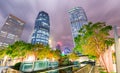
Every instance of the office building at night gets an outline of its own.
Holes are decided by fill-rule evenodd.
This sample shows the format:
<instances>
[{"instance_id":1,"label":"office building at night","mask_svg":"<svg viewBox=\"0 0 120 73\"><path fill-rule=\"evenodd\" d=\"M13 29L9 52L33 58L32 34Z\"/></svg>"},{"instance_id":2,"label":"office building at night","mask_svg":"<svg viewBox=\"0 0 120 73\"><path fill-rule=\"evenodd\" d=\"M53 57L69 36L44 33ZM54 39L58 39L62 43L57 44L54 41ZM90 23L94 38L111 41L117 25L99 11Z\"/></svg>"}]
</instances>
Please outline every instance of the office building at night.
<instances>
[{"instance_id":1,"label":"office building at night","mask_svg":"<svg viewBox=\"0 0 120 73\"><path fill-rule=\"evenodd\" d=\"M25 22L18 18L10 14L2 27L0 31L0 46L6 46L10 44L12 44L16 41L20 40L20 38L22 34Z\"/></svg>"},{"instance_id":2,"label":"office building at night","mask_svg":"<svg viewBox=\"0 0 120 73\"><path fill-rule=\"evenodd\" d=\"M39 44L48 45L49 43L50 27L50 22L48 13L47 13L43 11L39 12L39 13L35 21L35 23L34 30L32 34L31 43L34 44L38 43Z\"/></svg>"},{"instance_id":3,"label":"office building at night","mask_svg":"<svg viewBox=\"0 0 120 73\"><path fill-rule=\"evenodd\" d=\"M83 8L81 7L76 7L68 11L70 19L71 25L72 34L73 38L77 37L78 33L78 32L83 25L86 24L87 24L87 17L85 12Z\"/></svg>"}]
</instances>

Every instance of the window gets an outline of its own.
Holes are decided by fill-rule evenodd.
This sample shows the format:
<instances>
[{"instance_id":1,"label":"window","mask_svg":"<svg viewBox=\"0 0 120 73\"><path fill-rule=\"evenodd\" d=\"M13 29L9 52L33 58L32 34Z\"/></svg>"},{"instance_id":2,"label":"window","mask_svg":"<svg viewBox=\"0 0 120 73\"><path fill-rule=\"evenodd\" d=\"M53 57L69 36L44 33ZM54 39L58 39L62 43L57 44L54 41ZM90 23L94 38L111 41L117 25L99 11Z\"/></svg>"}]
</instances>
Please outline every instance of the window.
<instances>
[{"instance_id":1,"label":"window","mask_svg":"<svg viewBox=\"0 0 120 73\"><path fill-rule=\"evenodd\" d=\"M2 46L2 44L4 43L0 42L0 46Z\"/></svg>"},{"instance_id":2,"label":"window","mask_svg":"<svg viewBox=\"0 0 120 73\"><path fill-rule=\"evenodd\" d=\"M6 24L6 25L10 25L7 21Z\"/></svg>"},{"instance_id":3,"label":"window","mask_svg":"<svg viewBox=\"0 0 120 73\"><path fill-rule=\"evenodd\" d=\"M37 42L41 41L39 40L41 39L36 39Z\"/></svg>"},{"instance_id":4,"label":"window","mask_svg":"<svg viewBox=\"0 0 120 73\"><path fill-rule=\"evenodd\" d=\"M3 46L8 46L8 44L7 43L3 43Z\"/></svg>"},{"instance_id":5,"label":"window","mask_svg":"<svg viewBox=\"0 0 120 73\"><path fill-rule=\"evenodd\" d=\"M22 26L25 24L20 21L18 19L17 22Z\"/></svg>"},{"instance_id":6,"label":"window","mask_svg":"<svg viewBox=\"0 0 120 73\"><path fill-rule=\"evenodd\" d=\"M48 26L48 24L44 22L42 22L43 26Z\"/></svg>"},{"instance_id":7,"label":"window","mask_svg":"<svg viewBox=\"0 0 120 73\"><path fill-rule=\"evenodd\" d=\"M18 42L19 38L16 34L15 39L16 42L17 40Z\"/></svg>"},{"instance_id":8,"label":"window","mask_svg":"<svg viewBox=\"0 0 120 73\"><path fill-rule=\"evenodd\" d=\"M41 33L41 30L36 31L39 33Z\"/></svg>"},{"instance_id":9,"label":"window","mask_svg":"<svg viewBox=\"0 0 120 73\"><path fill-rule=\"evenodd\" d=\"M25 23L20 23L21 26L25 25L23 24Z\"/></svg>"},{"instance_id":10,"label":"window","mask_svg":"<svg viewBox=\"0 0 120 73\"><path fill-rule=\"evenodd\" d=\"M40 18L38 19L36 20L43 20Z\"/></svg>"},{"instance_id":11,"label":"window","mask_svg":"<svg viewBox=\"0 0 120 73\"><path fill-rule=\"evenodd\" d=\"M10 18L9 21L14 24L20 24L16 19Z\"/></svg>"},{"instance_id":12,"label":"window","mask_svg":"<svg viewBox=\"0 0 120 73\"><path fill-rule=\"evenodd\" d=\"M0 36L5 37L6 37L7 33L8 32L2 31L0 32Z\"/></svg>"},{"instance_id":13,"label":"window","mask_svg":"<svg viewBox=\"0 0 120 73\"><path fill-rule=\"evenodd\" d=\"M41 34L37 34L36 38L40 38L41 36Z\"/></svg>"},{"instance_id":14,"label":"window","mask_svg":"<svg viewBox=\"0 0 120 73\"><path fill-rule=\"evenodd\" d=\"M15 35L9 33L7 37L7 38L12 39L14 39Z\"/></svg>"}]
</instances>

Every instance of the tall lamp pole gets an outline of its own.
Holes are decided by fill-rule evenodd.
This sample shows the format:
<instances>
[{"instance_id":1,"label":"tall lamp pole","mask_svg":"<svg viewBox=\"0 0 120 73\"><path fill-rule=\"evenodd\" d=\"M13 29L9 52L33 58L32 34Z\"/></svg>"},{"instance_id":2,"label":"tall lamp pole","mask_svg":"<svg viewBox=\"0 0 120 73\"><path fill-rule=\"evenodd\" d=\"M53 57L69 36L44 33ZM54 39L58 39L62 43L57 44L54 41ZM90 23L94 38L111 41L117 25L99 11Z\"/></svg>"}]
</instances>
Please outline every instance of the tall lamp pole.
<instances>
[{"instance_id":1,"label":"tall lamp pole","mask_svg":"<svg viewBox=\"0 0 120 73\"><path fill-rule=\"evenodd\" d=\"M117 28L118 27L114 26L114 34L115 42L115 46L116 58L116 73L120 73L120 52L119 41L118 37Z\"/></svg>"}]
</instances>

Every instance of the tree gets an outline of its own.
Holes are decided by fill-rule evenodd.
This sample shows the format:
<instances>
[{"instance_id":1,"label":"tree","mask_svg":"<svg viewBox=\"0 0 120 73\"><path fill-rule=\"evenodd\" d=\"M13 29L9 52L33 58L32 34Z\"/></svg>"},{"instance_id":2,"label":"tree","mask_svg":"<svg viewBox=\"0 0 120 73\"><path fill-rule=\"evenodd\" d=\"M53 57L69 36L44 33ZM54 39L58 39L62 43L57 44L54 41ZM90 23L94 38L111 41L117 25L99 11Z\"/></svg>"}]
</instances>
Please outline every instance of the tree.
<instances>
[{"instance_id":1,"label":"tree","mask_svg":"<svg viewBox=\"0 0 120 73\"><path fill-rule=\"evenodd\" d=\"M60 57L61 54L59 50L52 50L51 52L53 57L56 61L61 58Z\"/></svg>"},{"instance_id":2,"label":"tree","mask_svg":"<svg viewBox=\"0 0 120 73\"><path fill-rule=\"evenodd\" d=\"M0 60L2 57L3 59L6 54L6 47L0 47Z\"/></svg>"},{"instance_id":3,"label":"tree","mask_svg":"<svg viewBox=\"0 0 120 73\"><path fill-rule=\"evenodd\" d=\"M77 53L76 55L73 51L73 53L68 54L69 59L73 61L79 58L77 55Z\"/></svg>"},{"instance_id":4,"label":"tree","mask_svg":"<svg viewBox=\"0 0 120 73\"><path fill-rule=\"evenodd\" d=\"M7 48L6 55L7 55L12 58L16 58L17 56L17 58L21 57L25 57L27 53L28 53L32 50L33 46L32 44L23 42L24 41L17 41L13 44L8 46Z\"/></svg>"},{"instance_id":5,"label":"tree","mask_svg":"<svg viewBox=\"0 0 120 73\"><path fill-rule=\"evenodd\" d=\"M75 50L79 51L84 54L91 56L89 57L94 57L98 58L103 55L103 54L108 48L110 46L114 43L114 39L110 37L110 33L109 35L110 30L112 30L112 26L108 25L106 25L106 23L99 22L95 23L90 23L92 22L88 23L89 24L85 25L80 29L78 37L75 38L76 45Z\"/></svg>"},{"instance_id":6,"label":"tree","mask_svg":"<svg viewBox=\"0 0 120 73\"><path fill-rule=\"evenodd\" d=\"M30 56L34 56L36 61L36 59L38 59L42 60L46 58L47 59L51 59L49 60L55 59L53 60L58 60L60 56L60 52L57 50L55 50L55 51L50 48L49 45L44 46L43 44L33 44L35 45L28 43L27 43L23 41L16 41L14 44L10 45L7 47L5 48L7 49L4 49L0 50L0 58L3 58L6 54L7 56L8 57L12 59L21 59L21 61L29 59Z\"/></svg>"},{"instance_id":7,"label":"tree","mask_svg":"<svg viewBox=\"0 0 120 73\"><path fill-rule=\"evenodd\" d=\"M46 58L47 59L52 60L54 57L54 60L58 60L60 55L59 51L55 50L56 51L52 50L49 46L44 46L41 48L40 49L40 45L37 49L36 51L35 49L35 52L37 56L37 58L39 58L41 60ZM38 45L39 45L39 44L38 43ZM42 45L41 44L41 46L42 46Z\"/></svg>"}]
</instances>

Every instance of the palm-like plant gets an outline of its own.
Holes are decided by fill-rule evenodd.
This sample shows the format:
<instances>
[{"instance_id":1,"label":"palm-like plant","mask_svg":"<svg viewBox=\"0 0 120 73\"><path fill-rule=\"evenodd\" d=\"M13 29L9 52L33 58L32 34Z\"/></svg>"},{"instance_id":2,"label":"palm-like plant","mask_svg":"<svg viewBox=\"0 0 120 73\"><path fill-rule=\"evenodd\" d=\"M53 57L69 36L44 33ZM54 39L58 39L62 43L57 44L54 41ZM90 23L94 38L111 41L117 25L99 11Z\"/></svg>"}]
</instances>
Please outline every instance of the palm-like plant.
<instances>
[{"instance_id":1,"label":"palm-like plant","mask_svg":"<svg viewBox=\"0 0 120 73\"><path fill-rule=\"evenodd\" d=\"M79 36L75 38L76 46L75 50L77 50L84 54L86 54L90 56L93 56L98 58L103 55L103 54L108 48L110 46L114 43L114 39L112 38L110 38L110 36L109 31L112 30L112 26L108 25L107 25L104 23L99 22L95 23L91 23L92 22L88 23L89 24L83 26L82 29L80 29L79 33L81 34L77 35Z\"/></svg>"},{"instance_id":2,"label":"palm-like plant","mask_svg":"<svg viewBox=\"0 0 120 73\"><path fill-rule=\"evenodd\" d=\"M88 54L94 55L98 57L99 57L101 53L106 52L104 51L108 49L108 46L111 46L114 42L113 38L110 38L109 35L109 31L112 30L112 26L107 25L104 23L97 22L99 23L91 24L93 23L88 23L88 24L83 26L81 30L79 31L80 35L79 33L78 37L75 38L76 46L76 48L74 49L78 50L83 53L85 54L89 53Z\"/></svg>"}]
</instances>

